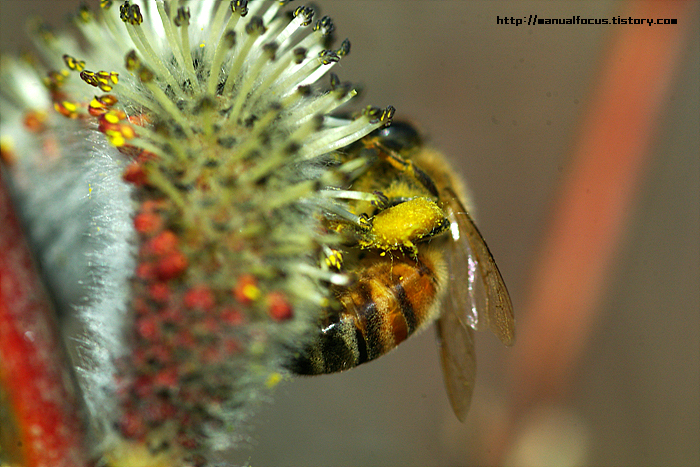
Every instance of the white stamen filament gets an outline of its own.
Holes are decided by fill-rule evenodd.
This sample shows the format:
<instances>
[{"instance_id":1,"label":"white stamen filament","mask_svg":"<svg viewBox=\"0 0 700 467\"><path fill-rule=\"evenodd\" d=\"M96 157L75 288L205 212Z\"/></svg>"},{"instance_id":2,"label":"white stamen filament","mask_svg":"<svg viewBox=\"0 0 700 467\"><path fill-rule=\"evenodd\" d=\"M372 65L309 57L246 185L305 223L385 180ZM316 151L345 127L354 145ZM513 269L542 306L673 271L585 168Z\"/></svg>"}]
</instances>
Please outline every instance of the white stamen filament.
<instances>
[{"instance_id":1,"label":"white stamen filament","mask_svg":"<svg viewBox=\"0 0 700 467\"><path fill-rule=\"evenodd\" d=\"M182 129L188 137L193 137L192 131L186 118L173 102L168 97L162 89L158 85L153 82L144 83L144 85L152 94L154 98L166 113L182 127Z\"/></svg>"},{"instance_id":2,"label":"white stamen filament","mask_svg":"<svg viewBox=\"0 0 700 467\"><path fill-rule=\"evenodd\" d=\"M213 45L217 43L217 38L219 38L219 44L216 49L217 49L221 46L220 41L222 35L226 30L231 29L227 25L226 29L222 30L222 25L227 11L230 11L230 3L226 1L222 1L218 5L212 22L209 29L209 36L206 42L208 45L205 49L204 61L208 63L212 61L212 55L215 53ZM228 19L230 20L235 17L240 15L233 15Z\"/></svg>"},{"instance_id":3,"label":"white stamen filament","mask_svg":"<svg viewBox=\"0 0 700 467\"><path fill-rule=\"evenodd\" d=\"M244 104L248 99L248 94L256 83L257 78L264 66L270 62L270 57L265 53L259 57L245 75L244 79L239 88L236 94L233 108L231 115L235 117L238 116L240 121L240 115Z\"/></svg>"},{"instance_id":4,"label":"white stamen filament","mask_svg":"<svg viewBox=\"0 0 700 467\"><path fill-rule=\"evenodd\" d=\"M335 285L347 285L349 281L349 277L345 274L336 273L321 269L305 263L301 263L296 266L297 271L312 278L329 282Z\"/></svg>"},{"instance_id":5,"label":"white stamen filament","mask_svg":"<svg viewBox=\"0 0 700 467\"><path fill-rule=\"evenodd\" d=\"M142 55L144 60L150 67L156 71L159 77L167 82L175 93L182 96L182 91L171 72L167 69L158 57L145 36L141 27L126 23L126 28L136 48Z\"/></svg>"},{"instance_id":6,"label":"white stamen filament","mask_svg":"<svg viewBox=\"0 0 700 467\"><path fill-rule=\"evenodd\" d=\"M370 202L375 202L379 200L378 196L372 193L363 192L359 191L343 190L319 190L319 195L325 198L338 199L347 199Z\"/></svg>"},{"instance_id":7,"label":"white stamen filament","mask_svg":"<svg viewBox=\"0 0 700 467\"><path fill-rule=\"evenodd\" d=\"M372 124L367 116L361 116L346 126L328 129L317 133L316 138L311 142L304 145L302 156L305 159L310 159L319 155L333 151L346 146L351 143L365 136L374 130L382 126L384 123L380 121Z\"/></svg>"},{"instance_id":8,"label":"white stamen filament","mask_svg":"<svg viewBox=\"0 0 700 467\"><path fill-rule=\"evenodd\" d=\"M289 118L293 121L297 121L302 124L315 115L323 114L327 114L331 112L335 109L343 105L357 95L357 90L352 90L346 95L339 99L337 95L331 91L322 96L317 98L307 106L300 109L297 109L289 114Z\"/></svg>"},{"instance_id":9,"label":"white stamen filament","mask_svg":"<svg viewBox=\"0 0 700 467\"><path fill-rule=\"evenodd\" d=\"M165 10L165 3L161 1L157 1L157 9L163 26L165 31L167 41L181 69L185 69L193 86L196 86L198 81L193 68L191 69L186 65L187 61L184 56L190 54L189 49L183 51L183 45L181 40L178 40L177 36L174 30L172 19Z\"/></svg>"},{"instance_id":10,"label":"white stamen filament","mask_svg":"<svg viewBox=\"0 0 700 467\"><path fill-rule=\"evenodd\" d=\"M249 52L257 37L254 35L246 35L246 39L240 48L237 47L234 51L235 59L231 67L224 86L223 95L227 95L231 93L236 80L241 70L243 64L246 60Z\"/></svg>"},{"instance_id":11,"label":"white stamen filament","mask_svg":"<svg viewBox=\"0 0 700 467\"><path fill-rule=\"evenodd\" d=\"M189 75L194 78L192 85L199 88L199 80L197 79L191 52L191 46L189 38L189 24L185 21L180 27L180 35L183 52L183 56L185 63L186 68Z\"/></svg>"}]
</instances>

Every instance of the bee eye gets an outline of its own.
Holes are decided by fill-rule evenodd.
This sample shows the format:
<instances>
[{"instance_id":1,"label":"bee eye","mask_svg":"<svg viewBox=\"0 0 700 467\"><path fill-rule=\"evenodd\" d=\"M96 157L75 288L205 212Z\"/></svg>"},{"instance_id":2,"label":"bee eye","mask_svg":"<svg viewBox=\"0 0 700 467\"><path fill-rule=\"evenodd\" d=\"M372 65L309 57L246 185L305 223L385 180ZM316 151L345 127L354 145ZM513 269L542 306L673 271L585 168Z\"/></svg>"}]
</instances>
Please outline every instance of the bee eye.
<instances>
[{"instance_id":1,"label":"bee eye","mask_svg":"<svg viewBox=\"0 0 700 467\"><path fill-rule=\"evenodd\" d=\"M395 121L389 126L376 130L376 135L380 140L382 145L389 149L400 153L400 152L412 149L422 145L422 138L416 129L410 123L399 121Z\"/></svg>"}]
</instances>

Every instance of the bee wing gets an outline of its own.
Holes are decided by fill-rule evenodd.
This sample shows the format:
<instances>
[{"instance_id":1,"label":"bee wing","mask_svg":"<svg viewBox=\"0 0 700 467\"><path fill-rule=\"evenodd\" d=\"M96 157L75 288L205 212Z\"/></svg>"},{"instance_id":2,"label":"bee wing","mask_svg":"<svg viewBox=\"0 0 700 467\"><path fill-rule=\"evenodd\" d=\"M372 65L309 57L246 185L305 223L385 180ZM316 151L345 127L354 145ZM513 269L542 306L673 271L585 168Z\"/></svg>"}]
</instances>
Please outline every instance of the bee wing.
<instances>
[{"instance_id":1,"label":"bee wing","mask_svg":"<svg viewBox=\"0 0 700 467\"><path fill-rule=\"evenodd\" d=\"M446 194L442 197L446 203L446 213L451 225L452 243L450 261L450 278L447 301L453 309L458 318L479 331L487 327L507 346L513 345L515 336L515 325L512 304L503 279L491 253L471 217L451 188L445 188Z\"/></svg>"},{"instance_id":2,"label":"bee wing","mask_svg":"<svg viewBox=\"0 0 700 467\"><path fill-rule=\"evenodd\" d=\"M445 304L441 317L438 319L436 328L446 390L452 407L455 414L460 421L464 422L469 409L475 384L476 365L473 332L472 327L466 326L452 307L452 301L448 300Z\"/></svg>"}]
</instances>

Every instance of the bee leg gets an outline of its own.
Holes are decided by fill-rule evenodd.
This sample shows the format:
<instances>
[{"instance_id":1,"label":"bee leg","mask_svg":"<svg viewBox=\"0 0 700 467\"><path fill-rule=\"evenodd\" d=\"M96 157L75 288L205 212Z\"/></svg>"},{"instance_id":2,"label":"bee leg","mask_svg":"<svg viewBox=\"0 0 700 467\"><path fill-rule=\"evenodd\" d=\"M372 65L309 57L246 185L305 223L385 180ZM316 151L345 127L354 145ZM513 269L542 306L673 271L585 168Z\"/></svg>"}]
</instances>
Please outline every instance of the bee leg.
<instances>
[{"instance_id":1,"label":"bee leg","mask_svg":"<svg viewBox=\"0 0 700 467\"><path fill-rule=\"evenodd\" d=\"M430 176L416 165L413 161L405 159L391 149L385 148L380 143L375 143L383 149L379 151L379 157L388 163L393 167L399 171L413 177L427 189L429 193L437 198L439 197L439 193L435 183Z\"/></svg>"}]
</instances>

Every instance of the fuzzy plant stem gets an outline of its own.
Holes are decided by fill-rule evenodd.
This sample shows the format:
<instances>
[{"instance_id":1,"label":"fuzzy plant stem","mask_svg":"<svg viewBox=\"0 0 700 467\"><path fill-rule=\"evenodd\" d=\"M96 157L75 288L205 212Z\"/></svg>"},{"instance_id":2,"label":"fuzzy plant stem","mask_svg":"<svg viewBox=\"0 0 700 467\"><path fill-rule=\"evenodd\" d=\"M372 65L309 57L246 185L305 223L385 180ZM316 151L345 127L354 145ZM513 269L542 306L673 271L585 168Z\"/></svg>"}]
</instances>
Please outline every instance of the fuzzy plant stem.
<instances>
[{"instance_id":1,"label":"fuzzy plant stem","mask_svg":"<svg viewBox=\"0 0 700 467\"><path fill-rule=\"evenodd\" d=\"M59 334L54 313L40 279L4 182L4 176L0 169L0 281L0 465L35 467L78 467L87 465L82 444L84 432L75 390Z\"/></svg>"}]
</instances>

